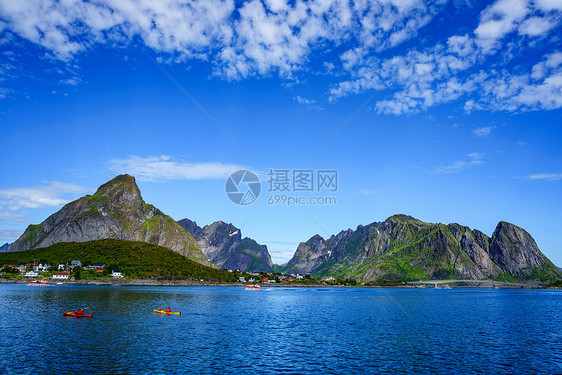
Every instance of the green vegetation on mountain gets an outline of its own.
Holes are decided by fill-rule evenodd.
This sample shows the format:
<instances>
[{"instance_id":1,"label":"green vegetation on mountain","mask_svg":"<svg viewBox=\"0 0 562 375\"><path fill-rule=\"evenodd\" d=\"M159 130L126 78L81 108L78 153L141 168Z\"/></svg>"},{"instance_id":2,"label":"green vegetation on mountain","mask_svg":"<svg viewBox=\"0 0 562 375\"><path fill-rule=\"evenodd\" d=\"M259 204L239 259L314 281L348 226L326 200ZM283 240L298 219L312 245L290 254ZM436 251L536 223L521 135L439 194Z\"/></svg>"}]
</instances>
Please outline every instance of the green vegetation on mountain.
<instances>
[{"instance_id":1,"label":"green vegetation on mountain","mask_svg":"<svg viewBox=\"0 0 562 375\"><path fill-rule=\"evenodd\" d=\"M106 263L106 271L119 270L129 278L151 278L170 277L186 279L222 281L236 281L236 275L232 273L199 264L176 252L164 247L144 242L111 239L84 242L57 243L48 247L17 252L0 253L0 264L25 264L37 260L53 265L60 263L68 263L74 260L80 260L84 266L96 263Z\"/></svg>"},{"instance_id":2,"label":"green vegetation on mountain","mask_svg":"<svg viewBox=\"0 0 562 375\"><path fill-rule=\"evenodd\" d=\"M119 175L99 187L94 195L87 195L69 203L38 225L30 225L19 239L15 241L10 250L14 252L46 247L59 242L83 242L104 239L119 239L146 242L166 247L186 256L195 261L204 265L212 265L202 253L196 240L170 217L162 212L152 205L144 202L134 177L127 175Z\"/></svg>"},{"instance_id":3,"label":"green vegetation on mountain","mask_svg":"<svg viewBox=\"0 0 562 375\"><path fill-rule=\"evenodd\" d=\"M285 266L277 268L285 272L311 274L316 278L331 276L365 282L389 280L406 281L438 279L483 279L488 278L500 281L531 280L549 281L561 278L562 274L540 251L531 236L521 228L506 222L500 222L491 238L479 231L457 224L426 223L406 215L395 215L382 222L377 222L364 226L360 225L356 230L348 229L326 240L318 235L299 245L293 257Z\"/></svg>"}]
</instances>

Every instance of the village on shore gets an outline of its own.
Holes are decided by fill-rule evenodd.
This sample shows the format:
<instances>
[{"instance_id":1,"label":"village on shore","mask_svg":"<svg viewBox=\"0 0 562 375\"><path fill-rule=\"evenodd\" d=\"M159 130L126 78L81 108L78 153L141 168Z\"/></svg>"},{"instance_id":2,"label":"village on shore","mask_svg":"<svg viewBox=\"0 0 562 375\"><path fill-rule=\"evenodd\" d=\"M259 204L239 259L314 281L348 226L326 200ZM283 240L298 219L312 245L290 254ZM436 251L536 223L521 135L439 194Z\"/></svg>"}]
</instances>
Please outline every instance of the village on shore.
<instances>
[{"instance_id":1,"label":"village on shore","mask_svg":"<svg viewBox=\"0 0 562 375\"><path fill-rule=\"evenodd\" d=\"M214 280L192 279L183 279L178 277L164 276L154 279L148 279L129 278L127 274L117 269L108 269L104 263L96 263L85 265L79 260L74 260L70 262L53 265L45 263L37 262L22 264L3 264L0 270L0 277L1 281L40 283L61 283L70 282L80 284L101 284L164 285L215 285L220 284L229 285L234 283L224 282L220 283ZM231 273L236 273L238 285L243 284L264 284L273 286L290 284L301 285L349 285L349 280L340 280L333 276L326 276L320 279L314 279L309 275L275 273L271 272L241 272L237 270L226 270ZM352 281L353 285L357 284Z\"/></svg>"},{"instance_id":2,"label":"village on shore","mask_svg":"<svg viewBox=\"0 0 562 375\"><path fill-rule=\"evenodd\" d=\"M0 270L0 282L25 283L32 285L70 284L105 285L154 285L177 286L224 286L261 285L271 287L324 287L328 286L339 287L412 287L419 288L432 287L438 289L451 289L452 286L459 287L512 288L534 289L539 288L562 288L560 283L544 284L532 281L524 283L500 282L492 280L423 280L406 282L397 280L388 280L366 283L358 283L354 280L337 278L333 276L325 276L319 279L314 279L310 275L286 274L271 272L241 272L237 270L225 270L236 275L236 282L221 282L217 280L193 279L170 276L164 276L148 279L129 277L120 270L116 269L108 269L104 263L94 263L85 265L79 260L72 260L71 262L52 265L46 263L36 262L21 264L3 264Z\"/></svg>"}]
</instances>

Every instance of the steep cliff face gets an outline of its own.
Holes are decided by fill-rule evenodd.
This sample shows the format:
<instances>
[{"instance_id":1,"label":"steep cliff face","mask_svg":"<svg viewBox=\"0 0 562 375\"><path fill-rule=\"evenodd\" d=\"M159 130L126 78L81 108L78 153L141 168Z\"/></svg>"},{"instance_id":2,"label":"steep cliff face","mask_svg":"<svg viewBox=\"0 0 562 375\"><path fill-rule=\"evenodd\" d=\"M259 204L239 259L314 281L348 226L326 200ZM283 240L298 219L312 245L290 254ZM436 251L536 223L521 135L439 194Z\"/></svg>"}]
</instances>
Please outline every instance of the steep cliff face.
<instances>
[{"instance_id":1,"label":"steep cliff face","mask_svg":"<svg viewBox=\"0 0 562 375\"><path fill-rule=\"evenodd\" d=\"M292 259L285 265L284 269L288 272L302 274L302 275L313 274L324 262L328 260L331 254L327 252L326 241L321 236L315 235L306 242L301 242L298 247Z\"/></svg>"},{"instance_id":2,"label":"steep cliff face","mask_svg":"<svg viewBox=\"0 0 562 375\"><path fill-rule=\"evenodd\" d=\"M0 246L0 252L6 252L10 251L10 249L12 245L11 243L5 243L4 245Z\"/></svg>"},{"instance_id":3,"label":"steep cliff face","mask_svg":"<svg viewBox=\"0 0 562 375\"><path fill-rule=\"evenodd\" d=\"M153 206L144 202L134 177L127 175L120 175L99 187L95 194L86 196L67 204L60 210L38 225L30 225L19 239L15 241L10 251L20 251L37 248L46 247L59 242L83 242L104 239L116 239L140 241L154 244L169 248L201 264L210 265L209 261L205 258L194 238L172 219Z\"/></svg>"},{"instance_id":4,"label":"steep cliff face","mask_svg":"<svg viewBox=\"0 0 562 375\"><path fill-rule=\"evenodd\" d=\"M461 250L464 251L477 268L481 271L475 278L494 277L498 276L502 271L492 260L488 251L490 238L485 234L478 230L472 230L468 227L453 223L455 224L449 224L448 227L459 243Z\"/></svg>"},{"instance_id":5,"label":"steep cliff face","mask_svg":"<svg viewBox=\"0 0 562 375\"><path fill-rule=\"evenodd\" d=\"M530 236L520 228L507 223L500 223L492 239L481 232L458 224L442 224L426 223L406 215L394 215L383 222L360 226L354 231L349 229L325 240L317 234L305 243L300 244L294 256L284 268L284 272L295 272L317 276L330 275L367 281L381 279L471 279L494 278L504 272L516 276L529 276L540 274L538 278L556 278L559 272L538 249Z\"/></svg>"},{"instance_id":6,"label":"steep cliff face","mask_svg":"<svg viewBox=\"0 0 562 375\"><path fill-rule=\"evenodd\" d=\"M177 223L193 235L197 241L205 257L222 269L236 269L242 271L272 271L273 265L270 255L265 245L260 245L252 239L248 238L242 238L241 230L230 224L220 221L215 222L202 228L197 225L197 223L188 219L182 219Z\"/></svg>"},{"instance_id":7,"label":"steep cliff face","mask_svg":"<svg viewBox=\"0 0 562 375\"><path fill-rule=\"evenodd\" d=\"M553 275L557 273L558 269L542 254L531 235L523 229L512 224L503 221L498 224L495 230L490 243L489 251L491 258L498 266L502 271L515 276L521 276L526 277L543 275L541 276Z\"/></svg>"}]
</instances>

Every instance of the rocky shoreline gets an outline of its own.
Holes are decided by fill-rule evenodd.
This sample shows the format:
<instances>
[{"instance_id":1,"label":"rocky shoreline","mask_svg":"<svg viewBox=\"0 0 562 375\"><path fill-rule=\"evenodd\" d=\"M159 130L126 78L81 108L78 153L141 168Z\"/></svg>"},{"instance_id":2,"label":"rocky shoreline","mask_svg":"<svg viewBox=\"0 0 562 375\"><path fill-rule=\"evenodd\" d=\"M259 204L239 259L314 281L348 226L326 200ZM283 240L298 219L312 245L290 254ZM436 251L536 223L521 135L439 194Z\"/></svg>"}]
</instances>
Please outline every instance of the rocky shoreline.
<instances>
[{"instance_id":1,"label":"rocky shoreline","mask_svg":"<svg viewBox=\"0 0 562 375\"><path fill-rule=\"evenodd\" d=\"M168 280L140 279L118 280L113 279L109 280L87 280L50 282L49 285L93 285L138 286L202 286L225 287L243 287L250 284L219 282L211 282L187 280ZM393 285L356 285L352 286L346 285L318 284L297 284L270 283L266 284L262 284L262 287L285 288L390 288L415 288L416 286L411 284ZM467 280L462 282L450 283L454 288L466 287L471 288L522 289L546 289L545 286L538 284L524 284L483 282L478 280ZM0 279L0 283L26 284L33 280L10 280ZM425 282L426 288L432 289L431 282ZM562 289L559 287L551 287L550 289Z\"/></svg>"}]
</instances>

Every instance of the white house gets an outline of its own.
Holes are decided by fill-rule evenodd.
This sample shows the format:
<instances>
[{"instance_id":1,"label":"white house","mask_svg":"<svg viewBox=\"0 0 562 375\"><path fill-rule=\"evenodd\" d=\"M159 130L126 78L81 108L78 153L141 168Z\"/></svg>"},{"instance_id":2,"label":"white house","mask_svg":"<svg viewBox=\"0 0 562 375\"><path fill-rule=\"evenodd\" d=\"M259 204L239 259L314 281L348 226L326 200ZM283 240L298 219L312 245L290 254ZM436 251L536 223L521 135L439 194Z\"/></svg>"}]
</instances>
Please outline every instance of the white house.
<instances>
[{"instance_id":1,"label":"white house","mask_svg":"<svg viewBox=\"0 0 562 375\"><path fill-rule=\"evenodd\" d=\"M58 267L58 271L62 271L67 270L68 264L66 263L59 263Z\"/></svg>"},{"instance_id":2,"label":"white house","mask_svg":"<svg viewBox=\"0 0 562 375\"><path fill-rule=\"evenodd\" d=\"M39 275L37 271L32 270L25 272L25 277L38 277Z\"/></svg>"},{"instance_id":3,"label":"white house","mask_svg":"<svg viewBox=\"0 0 562 375\"><path fill-rule=\"evenodd\" d=\"M48 270L49 267L50 269L50 265L45 263L39 263L39 264L33 267L35 271L40 272L44 272Z\"/></svg>"},{"instance_id":4,"label":"white house","mask_svg":"<svg viewBox=\"0 0 562 375\"><path fill-rule=\"evenodd\" d=\"M73 260L71 263L71 265L73 268L77 266L79 267L83 266L82 265L80 260Z\"/></svg>"},{"instance_id":5,"label":"white house","mask_svg":"<svg viewBox=\"0 0 562 375\"><path fill-rule=\"evenodd\" d=\"M123 277L121 271L117 270L113 270L111 274L111 277L117 278L121 278Z\"/></svg>"},{"instance_id":6,"label":"white house","mask_svg":"<svg viewBox=\"0 0 562 375\"><path fill-rule=\"evenodd\" d=\"M56 270L53 274L52 278L55 279L68 279L69 277L69 272L56 272Z\"/></svg>"}]
</instances>

